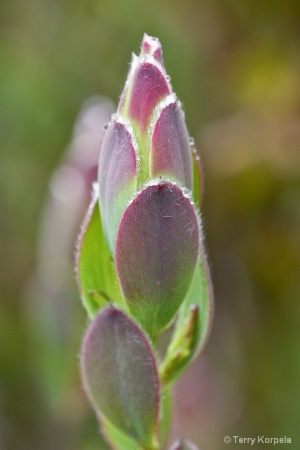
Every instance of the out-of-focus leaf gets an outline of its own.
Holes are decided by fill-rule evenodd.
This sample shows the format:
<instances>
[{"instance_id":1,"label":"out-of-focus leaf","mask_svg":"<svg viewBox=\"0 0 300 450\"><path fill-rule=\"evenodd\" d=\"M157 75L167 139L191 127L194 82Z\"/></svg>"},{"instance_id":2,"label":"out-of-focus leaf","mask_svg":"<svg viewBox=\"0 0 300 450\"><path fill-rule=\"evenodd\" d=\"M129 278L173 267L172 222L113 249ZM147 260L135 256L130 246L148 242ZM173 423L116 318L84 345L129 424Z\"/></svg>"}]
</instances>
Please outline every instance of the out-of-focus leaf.
<instances>
[{"instance_id":1,"label":"out-of-focus leaf","mask_svg":"<svg viewBox=\"0 0 300 450\"><path fill-rule=\"evenodd\" d=\"M131 312L136 316L143 327L151 336L156 336L173 318L186 295L193 277L199 253L200 232L198 218L190 199L184 195L181 189L172 183L159 182L144 189L132 202L127 208L122 218L116 242L116 263L118 275L126 302Z\"/></svg>"},{"instance_id":2,"label":"out-of-focus leaf","mask_svg":"<svg viewBox=\"0 0 300 450\"><path fill-rule=\"evenodd\" d=\"M156 361L150 345L143 331L122 311L110 306L99 312L87 331L82 348L82 373L85 387L92 404L99 411L115 426L130 437L136 439L138 443L147 448L155 448L153 442L159 416L160 402L160 385Z\"/></svg>"},{"instance_id":3,"label":"out-of-focus leaf","mask_svg":"<svg viewBox=\"0 0 300 450\"><path fill-rule=\"evenodd\" d=\"M180 308L172 339L165 358L160 368L161 378L164 383L172 383L177 379L195 356L200 352L206 341L211 326L213 309L212 288L206 258L203 252L194 274L190 288L184 301Z\"/></svg>"},{"instance_id":4,"label":"out-of-focus leaf","mask_svg":"<svg viewBox=\"0 0 300 450\"><path fill-rule=\"evenodd\" d=\"M106 438L113 450L143 450L137 442L129 437L118 429L118 428L111 424L105 417L101 418L103 432Z\"/></svg>"},{"instance_id":5,"label":"out-of-focus leaf","mask_svg":"<svg viewBox=\"0 0 300 450\"><path fill-rule=\"evenodd\" d=\"M103 233L98 205L98 189L94 187L93 197L82 226L78 241L76 256L76 274L83 304L87 311L90 317L93 317L99 309L103 308L108 302L113 301L120 304L124 304L120 290L113 261Z\"/></svg>"},{"instance_id":6,"label":"out-of-focus leaf","mask_svg":"<svg viewBox=\"0 0 300 450\"><path fill-rule=\"evenodd\" d=\"M161 448L164 448L166 444L169 435L172 416L172 397L171 392L169 387L165 386L161 394L161 411L159 427L159 434L158 438Z\"/></svg>"}]
</instances>

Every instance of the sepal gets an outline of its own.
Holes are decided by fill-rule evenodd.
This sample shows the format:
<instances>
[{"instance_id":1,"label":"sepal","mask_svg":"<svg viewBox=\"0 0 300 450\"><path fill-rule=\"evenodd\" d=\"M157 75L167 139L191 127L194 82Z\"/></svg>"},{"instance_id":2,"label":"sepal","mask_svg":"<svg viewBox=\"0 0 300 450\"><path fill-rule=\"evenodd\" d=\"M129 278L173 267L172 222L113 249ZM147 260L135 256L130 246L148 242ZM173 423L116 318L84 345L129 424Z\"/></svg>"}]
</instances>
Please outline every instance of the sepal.
<instances>
[{"instance_id":1,"label":"sepal","mask_svg":"<svg viewBox=\"0 0 300 450\"><path fill-rule=\"evenodd\" d=\"M185 122L184 114L180 104L177 100L174 93L165 99L158 107L155 113L155 119L152 126L153 130L151 135L150 152L149 158L150 164L150 177L154 178L161 176L179 183L183 187L192 190L193 186L192 154L191 150L188 133Z\"/></svg>"},{"instance_id":2,"label":"sepal","mask_svg":"<svg viewBox=\"0 0 300 450\"><path fill-rule=\"evenodd\" d=\"M78 238L75 259L75 266L76 276L83 304L88 313L91 318L102 308L112 301L124 306L124 303L117 278L115 266L105 239L101 222L98 204L98 186L95 184L93 188L93 193L91 201Z\"/></svg>"},{"instance_id":3,"label":"sepal","mask_svg":"<svg viewBox=\"0 0 300 450\"><path fill-rule=\"evenodd\" d=\"M125 208L128 202L136 192L137 186L138 146L131 126L127 123L119 116L113 115L105 134L100 154L98 171L99 187L99 202L104 231L106 237L108 241L111 252L113 254L118 226Z\"/></svg>"},{"instance_id":4,"label":"sepal","mask_svg":"<svg viewBox=\"0 0 300 450\"><path fill-rule=\"evenodd\" d=\"M127 208L121 220L116 243L116 262L117 272L126 303L131 313L136 317L146 331L153 337L157 336L172 320L186 295L193 277L199 253L200 232L199 221L195 210L190 200L177 185L167 182L159 181L155 184L145 187Z\"/></svg>"}]
</instances>

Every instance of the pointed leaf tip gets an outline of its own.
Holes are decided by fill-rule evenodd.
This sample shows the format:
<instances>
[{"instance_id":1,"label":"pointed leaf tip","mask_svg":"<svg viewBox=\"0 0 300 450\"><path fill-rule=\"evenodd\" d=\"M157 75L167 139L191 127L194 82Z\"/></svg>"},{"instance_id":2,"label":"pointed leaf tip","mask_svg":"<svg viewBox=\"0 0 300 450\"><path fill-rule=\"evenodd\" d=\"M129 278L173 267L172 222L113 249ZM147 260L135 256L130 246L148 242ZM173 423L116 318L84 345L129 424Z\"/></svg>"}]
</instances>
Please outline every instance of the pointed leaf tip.
<instances>
[{"instance_id":1,"label":"pointed leaf tip","mask_svg":"<svg viewBox=\"0 0 300 450\"><path fill-rule=\"evenodd\" d=\"M171 321L184 298L193 276L198 256L200 236L198 218L191 202L183 193L179 187L171 183L160 183L146 187L132 202L125 211L119 228L116 245L116 267L122 290L128 307L150 334L154 335L165 327Z\"/></svg>"},{"instance_id":2,"label":"pointed leaf tip","mask_svg":"<svg viewBox=\"0 0 300 450\"><path fill-rule=\"evenodd\" d=\"M126 315L121 311L111 306L101 311L90 325L83 342L81 362L84 385L91 401L96 410L100 411L113 425L129 436L148 447L153 440L153 435L156 429L159 412L159 404L160 388L156 362L148 340L140 328Z\"/></svg>"}]
</instances>

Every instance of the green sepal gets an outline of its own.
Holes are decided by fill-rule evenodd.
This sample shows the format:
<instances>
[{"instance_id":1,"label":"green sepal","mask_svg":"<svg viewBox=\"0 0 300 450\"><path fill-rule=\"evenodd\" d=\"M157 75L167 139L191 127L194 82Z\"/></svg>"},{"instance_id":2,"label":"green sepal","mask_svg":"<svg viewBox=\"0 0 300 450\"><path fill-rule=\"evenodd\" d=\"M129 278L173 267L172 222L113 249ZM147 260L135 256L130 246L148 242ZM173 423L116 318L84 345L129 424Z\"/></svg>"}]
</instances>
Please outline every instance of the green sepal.
<instances>
[{"instance_id":1,"label":"green sepal","mask_svg":"<svg viewBox=\"0 0 300 450\"><path fill-rule=\"evenodd\" d=\"M180 308L173 335L167 351L166 356L160 367L160 376L163 383L168 384L172 383L178 378L204 346L209 333L212 320L213 307L212 306L212 290L208 267L204 253L202 253L202 256L195 271L191 285L183 303Z\"/></svg>"},{"instance_id":2,"label":"green sepal","mask_svg":"<svg viewBox=\"0 0 300 450\"><path fill-rule=\"evenodd\" d=\"M76 254L76 270L77 282L80 290L82 302L90 317L93 318L99 310L112 301L121 305L126 309L120 289L113 260L104 236L100 215L98 203L98 188L95 184L91 201L79 235Z\"/></svg>"}]
</instances>

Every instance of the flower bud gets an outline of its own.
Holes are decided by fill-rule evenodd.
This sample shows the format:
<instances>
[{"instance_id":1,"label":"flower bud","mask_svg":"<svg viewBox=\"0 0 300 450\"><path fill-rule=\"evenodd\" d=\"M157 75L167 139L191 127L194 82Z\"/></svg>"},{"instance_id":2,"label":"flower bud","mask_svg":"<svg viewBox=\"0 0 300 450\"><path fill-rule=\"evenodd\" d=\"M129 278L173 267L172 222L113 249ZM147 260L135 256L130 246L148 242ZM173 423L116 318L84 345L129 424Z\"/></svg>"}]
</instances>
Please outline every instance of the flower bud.
<instances>
[{"instance_id":1,"label":"flower bud","mask_svg":"<svg viewBox=\"0 0 300 450\"><path fill-rule=\"evenodd\" d=\"M105 234L112 252L114 254L117 231L120 221L128 202L134 198L135 194L151 179L161 177L166 180L175 182L183 188L192 190L193 180L192 154L189 142L189 138L181 106L172 90L168 76L163 65L161 45L158 40L145 35L142 43L142 47L140 56L133 55L131 66L120 101L117 113L113 115L105 135L100 155L98 176L100 193L99 203Z\"/></svg>"},{"instance_id":2,"label":"flower bud","mask_svg":"<svg viewBox=\"0 0 300 450\"><path fill-rule=\"evenodd\" d=\"M199 255L200 229L198 216L187 192L192 192L193 177L192 151L181 105L173 92L163 64L161 45L157 39L145 35L142 44L140 57L133 56L130 70L120 101L117 114L113 115L105 135L100 155L99 166L99 203L104 232L117 266L117 272L124 297L130 312L136 316L140 322L151 335L159 333L171 321L183 300L191 282Z\"/></svg>"}]
</instances>

